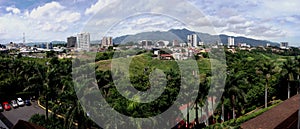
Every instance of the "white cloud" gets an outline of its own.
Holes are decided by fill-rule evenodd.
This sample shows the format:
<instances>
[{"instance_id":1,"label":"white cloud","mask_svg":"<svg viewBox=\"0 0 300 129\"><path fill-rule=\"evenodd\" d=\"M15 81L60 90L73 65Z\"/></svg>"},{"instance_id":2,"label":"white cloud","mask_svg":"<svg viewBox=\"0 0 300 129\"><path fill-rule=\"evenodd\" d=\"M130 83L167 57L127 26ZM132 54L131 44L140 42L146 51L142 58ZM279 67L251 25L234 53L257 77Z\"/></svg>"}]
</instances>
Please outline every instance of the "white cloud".
<instances>
[{"instance_id":1,"label":"white cloud","mask_svg":"<svg viewBox=\"0 0 300 129\"><path fill-rule=\"evenodd\" d=\"M75 22L79 20L80 20L81 14L77 12L73 12L73 13L69 11L64 11L60 13L56 19L56 22L66 22L70 23Z\"/></svg>"},{"instance_id":2,"label":"white cloud","mask_svg":"<svg viewBox=\"0 0 300 129\"><path fill-rule=\"evenodd\" d=\"M121 21L110 29L108 33L112 36L119 36L129 34L134 34L142 32L153 31L166 31L173 28L182 28L185 26L181 22L175 19L163 15L153 14L145 14L137 16L133 17L130 17Z\"/></svg>"},{"instance_id":3,"label":"white cloud","mask_svg":"<svg viewBox=\"0 0 300 129\"><path fill-rule=\"evenodd\" d=\"M299 14L300 10L300 1L298 0L283 0L285 1L279 0L265 0L267 1L263 1L262 5L257 9L259 10L253 10L256 15L262 18L265 17L274 17L288 15L295 15Z\"/></svg>"},{"instance_id":4,"label":"white cloud","mask_svg":"<svg viewBox=\"0 0 300 129\"><path fill-rule=\"evenodd\" d=\"M227 21L228 23L233 24L237 24L246 22L246 19L242 16L231 16L233 17L229 17L229 19Z\"/></svg>"},{"instance_id":5,"label":"white cloud","mask_svg":"<svg viewBox=\"0 0 300 129\"><path fill-rule=\"evenodd\" d=\"M37 20L48 21L55 21L59 23L63 22L67 22L69 23L74 22L79 20L81 15L77 12L72 12L65 9L67 7L62 6L60 3L56 2L50 2L52 3L48 3L42 6L40 6L34 9L29 13L28 14L29 17Z\"/></svg>"},{"instance_id":6,"label":"white cloud","mask_svg":"<svg viewBox=\"0 0 300 129\"><path fill-rule=\"evenodd\" d=\"M64 7L57 2L53 2L49 3L44 4L46 5L40 6L32 10L29 14L30 17L36 19L48 19L55 18L56 15L61 12L64 8Z\"/></svg>"},{"instance_id":7,"label":"white cloud","mask_svg":"<svg viewBox=\"0 0 300 129\"><path fill-rule=\"evenodd\" d=\"M205 0L188 0L188 2L177 0L156 0L148 1L122 0L92 0L97 2L91 4L91 1L76 0L70 1L80 5L70 4L63 4L68 0L63 0L58 2L55 1L43 4L30 10L24 10L16 8L14 4L7 7L4 6L0 7L7 11L0 16L0 39L5 39L9 37L13 39L16 33L28 30L35 33L32 35L44 35L42 36L36 36L36 39L44 39L54 37L58 37L58 33L68 32L74 34L81 27L85 29L82 31L89 31L97 37L101 38L101 33L106 33L113 25L118 25L117 30L114 30L114 34L122 34L155 30L165 30L171 28L179 28L183 26L181 23L185 23L191 29L195 31L205 32L215 34L214 30L235 36L239 35L251 37L260 37L268 40L274 38L279 39L279 37L283 39L292 36L296 37L300 35L300 29L298 25L300 22L300 0L287 0L283 1L277 0L267 0L261 1L257 0L245 1L239 1L225 0L221 1ZM143 13L147 14L161 14L166 17L170 16L171 20L165 18L153 17L153 15L146 17L138 17ZM75 24L77 29L73 29ZM202 11L205 15L201 15ZM126 19L131 17L131 20ZM191 3L194 5L189 5Z\"/></svg>"},{"instance_id":8,"label":"white cloud","mask_svg":"<svg viewBox=\"0 0 300 129\"><path fill-rule=\"evenodd\" d=\"M11 12L14 14L18 14L22 12L17 8L15 7L6 7L6 11Z\"/></svg>"},{"instance_id":9,"label":"white cloud","mask_svg":"<svg viewBox=\"0 0 300 129\"><path fill-rule=\"evenodd\" d=\"M203 14L196 7L185 1L179 0L166 0L162 1L160 0L144 1L124 0L122 1L117 1L112 4L105 6L105 1L99 1L95 4L90 7L91 8L86 9L85 14L94 14L90 21L86 25L84 31L88 31L92 33L96 33L101 36L114 25L125 19L129 18L136 19L130 23L126 23L127 25L119 28L117 28L121 30L113 30L115 31L124 33L117 33L119 37L122 34L137 32L142 32L155 30L163 30L175 28L182 28L184 23L186 28L190 28L196 31L208 31L213 33L212 25L200 18L205 18ZM152 15L160 15L163 17L168 17L173 20L170 20L156 18ZM141 15L148 15L148 17L138 17ZM102 6L100 3L103 2ZM93 9L95 11L90 11Z\"/></svg>"},{"instance_id":10,"label":"white cloud","mask_svg":"<svg viewBox=\"0 0 300 129\"><path fill-rule=\"evenodd\" d=\"M108 5L113 3L117 0L99 0L94 4L90 6L92 7L90 7L85 10L85 15L95 14L105 7L105 6L109 6Z\"/></svg>"},{"instance_id":11,"label":"white cloud","mask_svg":"<svg viewBox=\"0 0 300 129\"><path fill-rule=\"evenodd\" d=\"M55 32L62 31L60 32L65 31L69 28L68 26L69 24L80 20L81 14L77 12L66 10L68 9L60 4L61 3L55 2L49 2L51 3L46 3L46 4L33 9L34 10L25 12L25 15L29 18L34 20L38 23L37 28L42 30L45 31L51 31Z\"/></svg>"},{"instance_id":12,"label":"white cloud","mask_svg":"<svg viewBox=\"0 0 300 129\"><path fill-rule=\"evenodd\" d=\"M16 11L16 8L11 8L7 7L6 10L12 11L10 13L4 14L0 16L0 34L1 32L0 38L2 41L11 42L9 41L18 42L22 42L22 33L25 32L26 36L26 42L39 41L65 40L67 36L69 36L79 32L80 26L81 14L64 6L57 2L50 2L32 9L33 10Z\"/></svg>"}]
</instances>

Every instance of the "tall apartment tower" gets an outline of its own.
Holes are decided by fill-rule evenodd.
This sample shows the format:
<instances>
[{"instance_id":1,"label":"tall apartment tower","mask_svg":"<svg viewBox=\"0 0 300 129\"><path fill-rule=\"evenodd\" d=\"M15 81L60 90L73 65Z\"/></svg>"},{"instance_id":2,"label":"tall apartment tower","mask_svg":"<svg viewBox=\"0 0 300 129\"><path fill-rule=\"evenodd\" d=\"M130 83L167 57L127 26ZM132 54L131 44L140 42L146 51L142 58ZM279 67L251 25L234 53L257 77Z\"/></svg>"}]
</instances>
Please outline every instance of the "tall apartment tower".
<instances>
[{"instance_id":1,"label":"tall apartment tower","mask_svg":"<svg viewBox=\"0 0 300 129\"><path fill-rule=\"evenodd\" d=\"M280 44L280 48L283 49L287 49L288 47L288 42L281 42Z\"/></svg>"},{"instance_id":2,"label":"tall apartment tower","mask_svg":"<svg viewBox=\"0 0 300 129\"><path fill-rule=\"evenodd\" d=\"M234 37L228 37L228 46L234 46L235 45L234 41Z\"/></svg>"},{"instance_id":3,"label":"tall apartment tower","mask_svg":"<svg viewBox=\"0 0 300 129\"><path fill-rule=\"evenodd\" d=\"M81 34L77 34L77 49L80 50L84 50L89 51L90 49L90 34L88 33L79 33Z\"/></svg>"},{"instance_id":4,"label":"tall apartment tower","mask_svg":"<svg viewBox=\"0 0 300 129\"><path fill-rule=\"evenodd\" d=\"M113 41L112 37L103 37L101 43L101 48L108 48L109 46L113 46Z\"/></svg>"},{"instance_id":5,"label":"tall apartment tower","mask_svg":"<svg viewBox=\"0 0 300 129\"><path fill-rule=\"evenodd\" d=\"M178 40L173 40L172 45L174 47L178 47L179 45L179 44Z\"/></svg>"},{"instance_id":6,"label":"tall apartment tower","mask_svg":"<svg viewBox=\"0 0 300 129\"><path fill-rule=\"evenodd\" d=\"M197 40L197 35L195 34L191 34L193 35L188 35L187 38L188 44L192 45L193 47L197 47L198 46L197 43L198 43Z\"/></svg>"},{"instance_id":7,"label":"tall apartment tower","mask_svg":"<svg viewBox=\"0 0 300 129\"><path fill-rule=\"evenodd\" d=\"M70 48L71 47L75 47L77 38L73 36L69 37L67 39L67 47Z\"/></svg>"}]
</instances>

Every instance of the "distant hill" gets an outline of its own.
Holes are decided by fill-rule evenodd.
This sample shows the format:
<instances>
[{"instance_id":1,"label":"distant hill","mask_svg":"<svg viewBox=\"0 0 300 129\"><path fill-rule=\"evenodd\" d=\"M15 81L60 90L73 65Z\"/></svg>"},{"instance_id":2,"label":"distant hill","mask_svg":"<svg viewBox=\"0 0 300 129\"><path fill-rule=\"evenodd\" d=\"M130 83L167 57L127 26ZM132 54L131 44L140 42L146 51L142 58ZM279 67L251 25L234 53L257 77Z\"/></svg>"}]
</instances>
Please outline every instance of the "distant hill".
<instances>
[{"instance_id":1,"label":"distant hill","mask_svg":"<svg viewBox=\"0 0 300 129\"><path fill-rule=\"evenodd\" d=\"M67 44L67 42L63 41L52 41L49 43L56 44Z\"/></svg>"},{"instance_id":2,"label":"distant hill","mask_svg":"<svg viewBox=\"0 0 300 129\"><path fill-rule=\"evenodd\" d=\"M187 29L172 29L168 31L162 31L144 32L133 35L126 35L114 38L113 42L117 44L129 42L137 42L141 40L151 40L155 41L160 40L166 40L172 42L173 40L177 40L180 42L187 42L187 35L193 34L197 34L198 36L198 41L202 41L205 43L210 43L208 44L220 42L224 44L228 44L228 37L232 37L234 36L222 35L212 35L205 33L191 31ZM273 46L279 46L279 44L278 43L264 40L258 40L250 38L244 37L234 37L235 39L235 44L242 43L246 43L252 46L264 46L268 43Z\"/></svg>"}]
</instances>

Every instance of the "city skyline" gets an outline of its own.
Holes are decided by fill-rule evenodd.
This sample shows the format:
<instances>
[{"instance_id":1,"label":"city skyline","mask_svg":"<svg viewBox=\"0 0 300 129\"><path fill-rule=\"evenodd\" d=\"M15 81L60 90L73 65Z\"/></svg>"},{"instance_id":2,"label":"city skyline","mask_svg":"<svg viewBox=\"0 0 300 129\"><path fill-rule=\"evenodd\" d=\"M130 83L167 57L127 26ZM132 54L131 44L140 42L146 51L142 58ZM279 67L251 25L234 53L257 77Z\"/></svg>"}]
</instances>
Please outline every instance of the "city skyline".
<instances>
[{"instance_id":1,"label":"city skyline","mask_svg":"<svg viewBox=\"0 0 300 129\"><path fill-rule=\"evenodd\" d=\"M107 28L100 28L99 31L105 31L110 36L115 37L127 34L133 34L145 31L152 31L157 30L164 31L173 28L183 28L187 27L181 21L175 17L167 17L163 15L164 9L158 8L151 8L151 4L155 5L158 3L135 2L137 6L145 5L145 10L149 12L155 12L155 15L146 14L128 18L121 21L113 18L120 18L120 14L110 10L117 10L120 8L129 7L132 2L123 2L116 0L93 0L89 1L79 0L70 1L64 0L55 1L47 0L36 1L30 0L21 1L17 0L4 0L0 2L0 42L23 42L23 31L26 35L26 42L50 41L57 40L61 40L65 41L67 37L74 36L83 31L87 23L104 26L111 22L118 21L116 27L112 27L112 32L107 32ZM250 2L228 1L227 0L220 2L204 0L190 0L186 1L205 15L206 21L202 17L198 18L187 18L186 21L192 21L188 27L193 29L200 30L205 33L210 33L201 28L196 28L200 25L205 26L210 22L214 29L216 34L224 34L232 36L243 36L251 38L281 42L286 41L292 46L300 46L297 38L300 33L300 29L297 25L300 21L300 15L297 14L300 10L297 6L300 6L300 2L295 0L279 1L273 1L269 0L261 2L255 0ZM183 8L186 6L181 2L174 2L172 7ZM194 16L193 12L184 12L176 14L190 17ZM96 33L100 40L104 35ZM97 12L99 12L104 13L98 18ZM91 32L91 41L93 38L93 32ZM157 14L161 12L162 16ZM163 1L161 4L164 5Z\"/></svg>"}]
</instances>

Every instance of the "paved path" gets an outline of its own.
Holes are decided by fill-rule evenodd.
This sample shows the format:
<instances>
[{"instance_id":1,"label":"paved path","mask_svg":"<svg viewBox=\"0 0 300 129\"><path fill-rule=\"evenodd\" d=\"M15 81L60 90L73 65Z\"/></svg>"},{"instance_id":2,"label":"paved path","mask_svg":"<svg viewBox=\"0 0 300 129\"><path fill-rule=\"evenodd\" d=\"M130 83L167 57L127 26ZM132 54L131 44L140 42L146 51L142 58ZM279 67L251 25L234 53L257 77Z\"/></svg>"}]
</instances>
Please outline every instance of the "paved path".
<instances>
[{"instance_id":1,"label":"paved path","mask_svg":"<svg viewBox=\"0 0 300 129\"><path fill-rule=\"evenodd\" d=\"M7 111L3 111L2 113L14 126L20 119L23 120L28 121L30 119L32 115L37 114L45 114L45 111L41 108L38 106L37 102L32 102L32 105L28 106L19 107L14 109L12 108L11 110Z\"/></svg>"},{"instance_id":2,"label":"paved path","mask_svg":"<svg viewBox=\"0 0 300 129\"><path fill-rule=\"evenodd\" d=\"M9 129L4 123L0 120L0 129Z\"/></svg>"}]
</instances>

